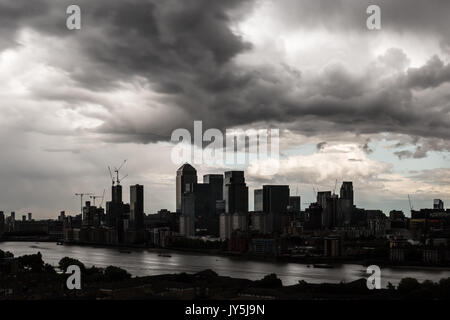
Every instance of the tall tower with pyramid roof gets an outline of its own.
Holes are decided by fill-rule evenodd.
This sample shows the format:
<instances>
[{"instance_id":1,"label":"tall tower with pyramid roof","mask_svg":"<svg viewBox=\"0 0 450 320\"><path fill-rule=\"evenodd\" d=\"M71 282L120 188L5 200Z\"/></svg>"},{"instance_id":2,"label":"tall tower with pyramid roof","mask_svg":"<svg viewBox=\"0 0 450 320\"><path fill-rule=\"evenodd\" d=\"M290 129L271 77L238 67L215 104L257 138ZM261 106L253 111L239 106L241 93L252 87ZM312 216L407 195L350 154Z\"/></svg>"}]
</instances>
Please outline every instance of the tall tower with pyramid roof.
<instances>
[{"instance_id":1,"label":"tall tower with pyramid roof","mask_svg":"<svg viewBox=\"0 0 450 320\"><path fill-rule=\"evenodd\" d=\"M187 190L187 184L189 186L197 183L197 172L195 168L188 163L184 163L177 171L176 182L176 211L181 213L182 203L181 205L182 197L183 193Z\"/></svg>"}]
</instances>

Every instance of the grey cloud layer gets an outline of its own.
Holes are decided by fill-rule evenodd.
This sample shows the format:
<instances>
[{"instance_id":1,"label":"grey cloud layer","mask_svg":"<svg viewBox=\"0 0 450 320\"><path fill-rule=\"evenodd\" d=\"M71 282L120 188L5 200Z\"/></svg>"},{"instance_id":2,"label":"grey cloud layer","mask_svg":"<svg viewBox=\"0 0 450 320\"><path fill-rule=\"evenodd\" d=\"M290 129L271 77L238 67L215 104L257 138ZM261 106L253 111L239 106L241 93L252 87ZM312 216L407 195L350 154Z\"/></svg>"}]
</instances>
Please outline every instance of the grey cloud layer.
<instances>
[{"instance_id":1,"label":"grey cloud layer","mask_svg":"<svg viewBox=\"0 0 450 320\"><path fill-rule=\"evenodd\" d=\"M82 30L74 32L65 29L65 9L70 1L15 1L1 0L0 15L3 48L13 46L19 30L29 28L43 34L54 36L70 43L74 56L63 57L67 52L55 52L57 66L66 70L79 86L93 91L106 92L120 87L119 81L127 82L139 77L145 79L153 90L162 94L161 102L172 112L177 115L152 127L146 125L145 117L152 118L152 108L148 108L147 114L135 114L139 121L110 105L103 105L109 112L109 116L102 115L103 124L96 131L104 134L106 140L148 142L167 137L174 128L192 126L193 120L203 120L205 127L223 128L260 122L279 125L310 135L325 131L367 133L391 132L447 141L450 137L449 96L424 97L415 95L447 85L450 80L450 66L435 55L423 66L380 81L369 69L366 74L356 75L340 65L331 66L317 74L316 79L304 79L302 71L286 66L238 66L233 59L240 54L251 50L253 45L231 31L232 22L253 9L253 1L190 0L186 1L78 1L83 13ZM284 0L274 14L289 24L310 28L320 25L330 28L367 32L360 27L365 25L365 9L369 1L302 1ZM387 30L398 32L427 32L444 43L448 38L450 25L448 17L450 1L379 1ZM94 95L80 97L69 93L57 94L58 88L48 88L38 92L39 98L74 102L95 99ZM393 49L380 59L379 63L392 67L408 64L408 58L400 49ZM441 150L449 150L449 143L439 143ZM417 156L403 152L400 156Z\"/></svg>"}]
</instances>

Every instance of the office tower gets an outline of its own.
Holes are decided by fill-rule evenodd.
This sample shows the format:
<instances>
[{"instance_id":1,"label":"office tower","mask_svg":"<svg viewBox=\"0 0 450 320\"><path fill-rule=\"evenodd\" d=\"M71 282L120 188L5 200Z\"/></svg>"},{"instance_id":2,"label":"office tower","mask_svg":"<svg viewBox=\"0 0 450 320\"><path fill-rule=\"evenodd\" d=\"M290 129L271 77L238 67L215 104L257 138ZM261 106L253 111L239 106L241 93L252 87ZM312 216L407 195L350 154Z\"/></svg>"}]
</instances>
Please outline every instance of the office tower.
<instances>
[{"instance_id":1,"label":"office tower","mask_svg":"<svg viewBox=\"0 0 450 320\"><path fill-rule=\"evenodd\" d=\"M137 184L130 187L130 223L131 227L135 230L143 230L144 228L144 186Z\"/></svg>"},{"instance_id":2,"label":"office tower","mask_svg":"<svg viewBox=\"0 0 450 320\"><path fill-rule=\"evenodd\" d=\"M226 213L222 213L220 216L220 239L222 240L226 240L231 238L232 226L232 215Z\"/></svg>"},{"instance_id":3,"label":"office tower","mask_svg":"<svg viewBox=\"0 0 450 320\"><path fill-rule=\"evenodd\" d=\"M58 216L58 221L64 221L65 219L65 211L61 211L59 217Z\"/></svg>"},{"instance_id":4,"label":"office tower","mask_svg":"<svg viewBox=\"0 0 450 320\"><path fill-rule=\"evenodd\" d=\"M5 229L5 216L3 211L0 211L0 236L4 233Z\"/></svg>"},{"instance_id":5,"label":"office tower","mask_svg":"<svg viewBox=\"0 0 450 320\"><path fill-rule=\"evenodd\" d=\"M28 220L31 221L32 221L32 214L30 211L28 214Z\"/></svg>"},{"instance_id":6,"label":"office tower","mask_svg":"<svg viewBox=\"0 0 450 320\"><path fill-rule=\"evenodd\" d=\"M229 171L225 173L223 196L223 200L225 200L225 213L231 214L238 213L248 213L248 188L246 185L243 171Z\"/></svg>"},{"instance_id":7,"label":"office tower","mask_svg":"<svg viewBox=\"0 0 450 320\"><path fill-rule=\"evenodd\" d=\"M352 207L354 204L354 195L352 182L348 181L344 181L342 184L340 191L340 198L350 200L350 206Z\"/></svg>"},{"instance_id":8,"label":"office tower","mask_svg":"<svg viewBox=\"0 0 450 320\"><path fill-rule=\"evenodd\" d=\"M15 222L15 212L11 212L11 217L10 215L11 222Z\"/></svg>"},{"instance_id":9,"label":"office tower","mask_svg":"<svg viewBox=\"0 0 450 320\"><path fill-rule=\"evenodd\" d=\"M117 204L122 203L122 186L120 185L113 185L111 191L112 191L111 200L112 198L111 202Z\"/></svg>"},{"instance_id":10,"label":"office tower","mask_svg":"<svg viewBox=\"0 0 450 320\"><path fill-rule=\"evenodd\" d=\"M263 189L257 189L255 190L254 191L254 211L257 212L262 212L263 210Z\"/></svg>"},{"instance_id":11,"label":"office tower","mask_svg":"<svg viewBox=\"0 0 450 320\"><path fill-rule=\"evenodd\" d=\"M433 209L440 210L444 210L444 202L440 199L434 199L433 204Z\"/></svg>"},{"instance_id":12,"label":"office tower","mask_svg":"<svg viewBox=\"0 0 450 320\"><path fill-rule=\"evenodd\" d=\"M223 200L217 200L216 203L216 212L219 217L222 213L226 212L225 211L225 201Z\"/></svg>"},{"instance_id":13,"label":"office tower","mask_svg":"<svg viewBox=\"0 0 450 320\"><path fill-rule=\"evenodd\" d=\"M186 185L191 185L197 183L197 174L196 169L186 162L185 164L180 167L177 171L176 182L176 211L181 213L182 205L182 196L186 190Z\"/></svg>"},{"instance_id":14,"label":"office tower","mask_svg":"<svg viewBox=\"0 0 450 320\"><path fill-rule=\"evenodd\" d=\"M340 200L337 195L334 194L329 197L325 197L325 205L322 209L322 227L331 229L337 226L338 226L338 221L340 221L338 215L340 211L339 208L339 200Z\"/></svg>"},{"instance_id":15,"label":"office tower","mask_svg":"<svg viewBox=\"0 0 450 320\"><path fill-rule=\"evenodd\" d=\"M22 215L22 222L25 222L27 217L25 216L27 215Z\"/></svg>"},{"instance_id":16,"label":"office tower","mask_svg":"<svg viewBox=\"0 0 450 320\"><path fill-rule=\"evenodd\" d=\"M182 196L182 204L180 220L180 228L179 233L184 236L195 236L195 211L196 213L195 204L196 198L194 192L185 192Z\"/></svg>"},{"instance_id":17,"label":"office tower","mask_svg":"<svg viewBox=\"0 0 450 320\"><path fill-rule=\"evenodd\" d=\"M210 185L211 195L211 200L213 204L212 207L214 207L215 202L219 200L223 200L223 175L221 174L209 174L203 176L203 183L208 184Z\"/></svg>"},{"instance_id":18,"label":"office tower","mask_svg":"<svg viewBox=\"0 0 450 320\"><path fill-rule=\"evenodd\" d=\"M271 212L277 214L286 213L289 205L289 186L285 185L263 185L263 210L266 214Z\"/></svg>"},{"instance_id":19,"label":"office tower","mask_svg":"<svg viewBox=\"0 0 450 320\"><path fill-rule=\"evenodd\" d=\"M282 233L286 220L286 216L289 204L289 192L290 194L289 186L285 185L263 185L263 211L267 216L267 228L268 232L273 232Z\"/></svg>"},{"instance_id":20,"label":"office tower","mask_svg":"<svg viewBox=\"0 0 450 320\"><path fill-rule=\"evenodd\" d=\"M204 183L198 183L192 185L193 192L195 200L194 202L195 210L195 229L199 229L205 232L209 230L211 221L215 212L215 199L213 202L211 192L212 192L210 184Z\"/></svg>"},{"instance_id":21,"label":"office tower","mask_svg":"<svg viewBox=\"0 0 450 320\"><path fill-rule=\"evenodd\" d=\"M299 196L290 196L289 199L289 207L291 212L300 212L301 210L301 197Z\"/></svg>"},{"instance_id":22,"label":"office tower","mask_svg":"<svg viewBox=\"0 0 450 320\"><path fill-rule=\"evenodd\" d=\"M218 211L216 205L218 201L223 201L223 174L211 174L203 176L203 182L209 185L210 191L209 200L210 198L209 209L209 214L208 218L207 227L209 233L215 236L219 236L219 225L220 223L219 218L222 211Z\"/></svg>"},{"instance_id":23,"label":"office tower","mask_svg":"<svg viewBox=\"0 0 450 320\"><path fill-rule=\"evenodd\" d=\"M82 222L82 226L86 227L93 226L94 222L94 215L95 213L93 209L94 209L93 205L92 207L90 201L86 201L85 204L85 206L83 208Z\"/></svg>"},{"instance_id":24,"label":"office tower","mask_svg":"<svg viewBox=\"0 0 450 320\"><path fill-rule=\"evenodd\" d=\"M317 193L317 202L324 210L326 207L327 201L325 201L329 198L331 198L331 191L322 191Z\"/></svg>"}]
</instances>

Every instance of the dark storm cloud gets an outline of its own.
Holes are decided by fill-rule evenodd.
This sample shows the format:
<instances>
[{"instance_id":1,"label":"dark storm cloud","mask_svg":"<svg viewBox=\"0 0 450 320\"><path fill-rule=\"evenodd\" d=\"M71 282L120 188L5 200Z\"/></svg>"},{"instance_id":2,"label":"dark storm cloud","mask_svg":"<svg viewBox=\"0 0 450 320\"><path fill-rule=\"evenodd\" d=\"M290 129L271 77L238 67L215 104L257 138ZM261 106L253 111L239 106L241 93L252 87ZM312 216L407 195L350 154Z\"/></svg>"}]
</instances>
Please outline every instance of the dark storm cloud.
<instances>
[{"instance_id":1,"label":"dark storm cloud","mask_svg":"<svg viewBox=\"0 0 450 320\"><path fill-rule=\"evenodd\" d=\"M443 43L448 43L450 34L450 21L447 16L450 11L450 2L446 0L379 0L375 1L369 0L317 0L313 1L307 0L283 0L281 5L277 7L278 18L282 17L285 24L291 27L311 28L322 27L335 31L342 30L353 32L369 32L366 28L366 20L368 16L366 10L369 5L377 5L381 8L382 29L390 32L392 31L402 33L412 32L415 33L427 33L440 38Z\"/></svg>"},{"instance_id":2,"label":"dark storm cloud","mask_svg":"<svg viewBox=\"0 0 450 320\"><path fill-rule=\"evenodd\" d=\"M436 101L430 105L425 105L413 97L413 91L437 88L450 81L450 67L437 57L433 57L427 64L381 82L368 74L356 75L339 64L329 66L319 73L316 79L311 81L303 79L301 71L285 65L275 66L238 66L233 59L240 54L251 50L252 45L231 30L232 20L241 17L252 10L252 1L189 0L185 1L77 1L82 9L82 30L73 32L65 28L65 9L72 1L33 1L15 0L13 5L6 1L0 1L1 34L9 35L10 43L21 29L27 28L65 40L75 49L73 57L58 57L56 64L67 71L79 86L101 92L115 91L121 83L140 77L146 80L152 90L164 94L160 102L167 105L168 110L181 110L166 122L162 121L155 127L145 126L145 119L154 117L149 103L148 114L135 114L141 124L130 118L133 111L122 110L97 100L94 96L82 96L69 92L58 94L56 88L45 88L38 92L39 98L72 102L85 101L99 103L109 111L109 116L101 115L104 122L96 131L105 135L105 140L121 142L129 141L148 142L166 139L175 127L191 128L193 120L203 120L204 128L215 127L221 129L260 122L281 126L310 135L325 132L344 132L365 133L395 132L414 136L450 139L448 112L448 100ZM321 25L331 29L365 32L366 8L370 1L297 1L285 0L278 7L283 23L312 28ZM395 32L427 32L444 42L450 29L450 1L382 1L376 2L382 7L383 29ZM408 58L400 49L392 49L380 58L380 62L393 68L408 65ZM371 151L366 144L366 153Z\"/></svg>"},{"instance_id":3,"label":"dark storm cloud","mask_svg":"<svg viewBox=\"0 0 450 320\"><path fill-rule=\"evenodd\" d=\"M408 70L407 75L407 83L408 87L413 88L418 88L422 89L431 88L439 86L444 83L450 81L450 64L445 65L443 61L437 56L433 56L427 63L427 64L419 68L412 68Z\"/></svg>"}]
</instances>

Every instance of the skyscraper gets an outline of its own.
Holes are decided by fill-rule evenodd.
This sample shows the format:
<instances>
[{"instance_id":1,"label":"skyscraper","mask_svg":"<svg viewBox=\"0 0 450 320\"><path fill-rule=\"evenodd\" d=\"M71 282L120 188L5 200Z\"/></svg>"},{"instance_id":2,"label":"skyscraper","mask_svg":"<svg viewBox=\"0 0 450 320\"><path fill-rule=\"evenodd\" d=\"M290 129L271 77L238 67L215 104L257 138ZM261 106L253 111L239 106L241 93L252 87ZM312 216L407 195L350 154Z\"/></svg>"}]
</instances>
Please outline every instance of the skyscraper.
<instances>
[{"instance_id":1,"label":"skyscraper","mask_svg":"<svg viewBox=\"0 0 450 320\"><path fill-rule=\"evenodd\" d=\"M143 185L135 184L137 185L130 186L130 224L132 229L137 230L144 230L144 189Z\"/></svg>"},{"instance_id":2,"label":"skyscraper","mask_svg":"<svg viewBox=\"0 0 450 320\"><path fill-rule=\"evenodd\" d=\"M248 213L248 188L245 182L244 173L243 171L229 171L225 173L223 194L223 198L225 201L225 213L231 214L240 213Z\"/></svg>"},{"instance_id":3,"label":"skyscraper","mask_svg":"<svg viewBox=\"0 0 450 320\"><path fill-rule=\"evenodd\" d=\"M0 211L0 236L4 233L5 229L5 216L3 211Z\"/></svg>"},{"instance_id":4,"label":"skyscraper","mask_svg":"<svg viewBox=\"0 0 450 320\"><path fill-rule=\"evenodd\" d=\"M112 201L110 202L117 204L122 203L122 186L120 185L113 185L111 191L112 192L111 197Z\"/></svg>"},{"instance_id":5,"label":"skyscraper","mask_svg":"<svg viewBox=\"0 0 450 320\"><path fill-rule=\"evenodd\" d=\"M261 189L255 189L254 192L254 211L257 212L262 212L263 210L263 190Z\"/></svg>"},{"instance_id":6,"label":"skyscraper","mask_svg":"<svg viewBox=\"0 0 450 320\"><path fill-rule=\"evenodd\" d=\"M342 184L340 191L340 198L343 199L350 200L350 206L353 206L354 204L354 197L353 186L351 181L344 181Z\"/></svg>"},{"instance_id":7,"label":"skyscraper","mask_svg":"<svg viewBox=\"0 0 450 320\"><path fill-rule=\"evenodd\" d=\"M180 167L177 171L176 182L176 211L181 213L182 205L182 196L186 189L186 185L197 184L197 174L196 169L189 164L186 163Z\"/></svg>"},{"instance_id":8,"label":"skyscraper","mask_svg":"<svg viewBox=\"0 0 450 320\"><path fill-rule=\"evenodd\" d=\"M268 215L267 224L267 228L268 232L275 232L282 233L284 224L283 221L285 220L287 211L289 204L289 195L290 191L288 185L263 185L263 212Z\"/></svg>"},{"instance_id":9,"label":"skyscraper","mask_svg":"<svg viewBox=\"0 0 450 320\"><path fill-rule=\"evenodd\" d=\"M290 211L293 212L300 212L301 210L301 197L299 196L290 196L289 199L289 203Z\"/></svg>"}]
</instances>

